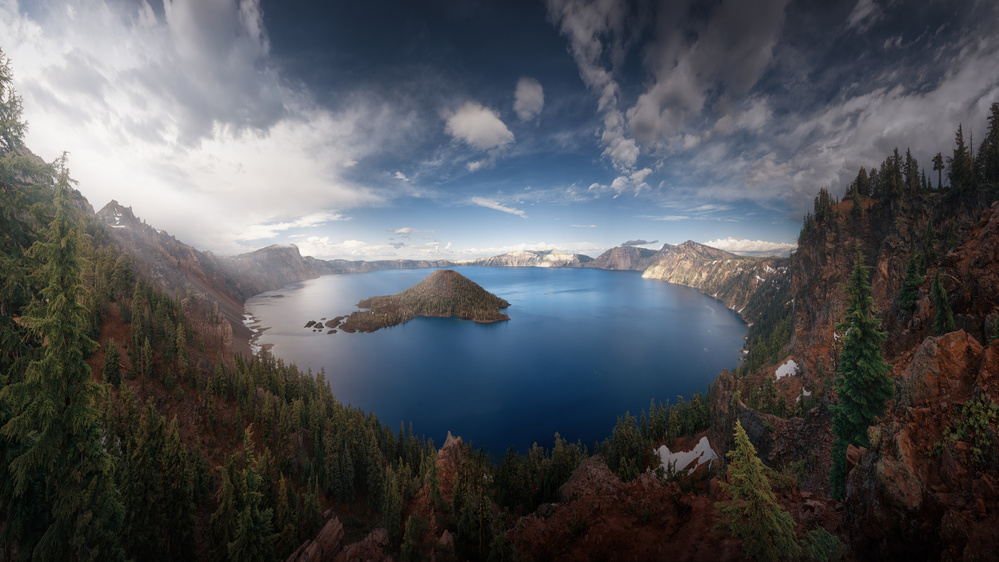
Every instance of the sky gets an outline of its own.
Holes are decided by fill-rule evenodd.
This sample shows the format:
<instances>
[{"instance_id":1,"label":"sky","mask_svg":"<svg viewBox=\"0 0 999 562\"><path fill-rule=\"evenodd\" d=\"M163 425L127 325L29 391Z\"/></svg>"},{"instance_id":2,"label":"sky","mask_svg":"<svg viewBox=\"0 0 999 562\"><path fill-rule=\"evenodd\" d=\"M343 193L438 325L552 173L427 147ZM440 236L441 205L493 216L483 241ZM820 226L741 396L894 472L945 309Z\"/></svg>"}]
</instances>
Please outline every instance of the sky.
<instances>
[{"instance_id":1,"label":"sky","mask_svg":"<svg viewBox=\"0 0 999 562\"><path fill-rule=\"evenodd\" d=\"M123 0L0 1L0 47L10 59L28 127L26 146L48 162L68 151L70 173L97 210L114 198L148 223L198 248L229 256L273 244L295 243L303 254L329 259L459 259L491 256L515 250L553 248L592 255L622 244L651 248L690 239L732 251L786 253L793 247L803 217L821 187L840 197L860 167L877 166L894 147L908 148L932 178L931 156L951 151L958 122L973 136L984 130L987 108L999 98L999 9L995 1L813 0L614 1L610 0L483 1Z\"/></svg>"}]
</instances>

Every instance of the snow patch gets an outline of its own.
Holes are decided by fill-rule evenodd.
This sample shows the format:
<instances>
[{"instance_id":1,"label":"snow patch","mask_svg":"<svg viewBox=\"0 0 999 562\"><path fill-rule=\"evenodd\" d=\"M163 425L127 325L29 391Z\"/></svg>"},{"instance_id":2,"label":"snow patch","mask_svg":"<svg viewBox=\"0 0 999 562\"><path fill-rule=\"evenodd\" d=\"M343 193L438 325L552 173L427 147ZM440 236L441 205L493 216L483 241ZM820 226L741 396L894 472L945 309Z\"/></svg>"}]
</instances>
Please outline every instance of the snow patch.
<instances>
[{"instance_id":1,"label":"snow patch","mask_svg":"<svg viewBox=\"0 0 999 562\"><path fill-rule=\"evenodd\" d=\"M707 437L702 437L695 447L690 451L683 451L671 452L668 447L664 445L660 447L657 452L664 470L668 470L671 463L675 471L679 472L680 470L687 469L687 475L691 474L700 464L709 463L719 457L710 445Z\"/></svg>"},{"instance_id":2,"label":"snow patch","mask_svg":"<svg viewBox=\"0 0 999 562\"><path fill-rule=\"evenodd\" d=\"M782 365L776 370L775 375L778 380L785 376L792 375L796 375L798 372L798 367L795 361L789 359L787 362Z\"/></svg>"},{"instance_id":3,"label":"snow patch","mask_svg":"<svg viewBox=\"0 0 999 562\"><path fill-rule=\"evenodd\" d=\"M802 389L801 394L797 397L795 402L798 403L802 398L803 397L809 397L813 394L811 393L813 392Z\"/></svg>"}]
</instances>

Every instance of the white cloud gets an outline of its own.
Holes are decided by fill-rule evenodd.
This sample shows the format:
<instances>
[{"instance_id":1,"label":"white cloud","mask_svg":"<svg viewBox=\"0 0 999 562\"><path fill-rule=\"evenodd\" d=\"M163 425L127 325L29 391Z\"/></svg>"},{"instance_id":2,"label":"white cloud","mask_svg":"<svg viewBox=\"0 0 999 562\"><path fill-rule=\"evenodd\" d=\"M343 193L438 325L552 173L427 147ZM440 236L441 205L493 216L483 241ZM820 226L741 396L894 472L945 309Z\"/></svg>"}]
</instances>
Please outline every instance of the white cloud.
<instances>
[{"instance_id":1,"label":"white cloud","mask_svg":"<svg viewBox=\"0 0 999 562\"><path fill-rule=\"evenodd\" d=\"M735 253L745 253L757 255L786 255L791 251L797 248L797 244L771 242L759 240L729 238L717 239L702 243L707 246Z\"/></svg>"},{"instance_id":2,"label":"white cloud","mask_svg":"<svg viewBox=\"0 0 999 562\"><path fill-rule=\"evenodd\" d=\"M248 249L238 240L258 239L320 209L347 209L384 202L394 194L349 181L340 173L368 156L388 149L412 125L410 120L373 96L358 96L335 111L318 106L303 86L287 84L271 61L269 41L257 0L167 0L160 18L145 1L138 4L84 0L74 3L71 16L67 10L22 11L10 0L0 3L0 37L4 37L4 50L14 63L15 87L24 99L24 117L30 124L25 144L48 161L68 150L71 170L85 196L98 208L113 198L132 206L138 216L197 247L221 253L238 253Z\"/></svg>"},{"instance_id":3,"label":"white cloud","mask_svg":"<svg viewBox=\"0 0 999 562\"><path fill-rule=\"evenodd\" d=\"M542 86L536 79L528 77L521 77L516 84L515 97L514 110L520 119L526 121L534 118L539 115L544 105L544 95Z\"/></svg>"},{"instance_id":4,"label":"white cloud","mask_svg":"<svg viewBox=\"0 0 999 562\"><path fill-rule=\"evenodd\" d=\"M291 221L251 225L238 239L248 241L274 238L280 232L286 231L295 228L307 228L320 226L332 221L345 221L351 219L339 213L331 212L325 212L308 215Z\"/></svg>"},{"instance_id":5,"label":"white cloud","mask_svg":"<svg viewBox=\"0 0 999 562\"><path fill-rule=\"evenodd\" d=\"M502 204L494 200L480 197L472 197L469 201L473 204L502 212L519 216L523 218L527 218L526 213L522 210L510 207Z\"/></svg>"},{"instance_id":6,"label":"white cloud","mask_svg":"<svg viewBox=\"0 0 999 562\"><path fill-rule=\"evenodd\" d=\"M593 224L588 225L580 224L574 224L569 226L576 228L595 228L598 226Z\"/></svg>"},{"instance_id":7,"label":"white cloud","mask_svg":"<svg viewBox=\"0 0 999 562\"><path fill-rule=\"evenodd\" d=\"M514 135L503 122L496 111L470 101L461 106L458 110L448 115L446 121L446 132L455 138L461 140L478 149L485 150L503 147L514 141Z\"/></svg>"},{"instance_id":8,"label":"white cloud","mask_svg":"<svg viewBox=\"0 0 999 562\"><path fill-rule=\"evenodd\" d=\"M410 180L407 176L400 171L396 171L393 176L396 179L403 180L401 181L409 182Z\"/></svg>"},{"instance_id":9,"label":"white cloud","mask_svg":"<svg viewBox=\"0 0 999 562\"><path fill-rule=\"evenodd\" d=\"M613 197L615 198L625 193L633 192L635 196L639 195L642 191L649 190L650 186L644 181L653 171L648 168L644 168L627 175L621 175L614 179L610 185L603 185L598 183L594 183L589 186L588 191L596 193L613 193Z\"/></svg>"},{"instance_id":10,"label":"white cloud","mask_svg":"<svg viewBox=\"0 0 999 562\"><path fill-rule=\"evenodd\" d=\"M847 28L851 29L855 28L863 32L882 17L883 13L873 0L859 0L854 7L847 19Z\"/></svg>"}]
</instances>

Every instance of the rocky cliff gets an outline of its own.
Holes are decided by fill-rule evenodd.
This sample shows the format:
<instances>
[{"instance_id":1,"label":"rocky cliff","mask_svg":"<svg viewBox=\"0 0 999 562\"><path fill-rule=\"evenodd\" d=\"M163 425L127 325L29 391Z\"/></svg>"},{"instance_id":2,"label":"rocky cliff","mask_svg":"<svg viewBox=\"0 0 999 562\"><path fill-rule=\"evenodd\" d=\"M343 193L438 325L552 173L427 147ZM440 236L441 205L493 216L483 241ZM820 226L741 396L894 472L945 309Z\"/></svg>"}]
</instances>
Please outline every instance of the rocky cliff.
<instances>
[{"instance_id":1,"label":"rocky cliff","mask_svg":"<svg viewBox=\"0 0 999 562\"><path fill-rule=\"evenodd\" d=\"M580 267L593 260L589 256L567 253L557 249L547 250L528 250L518 251L491 257L472 260L461 260L454 262L454 265L504 267L526 267L565 268Z\"/></svg>"},{"instance_id":2,"label":"rocky cliff","mask_svg":"<svg viewBox=\"0 0 999 562\"><path fill-rule=\"evenodd\" d=\"M592 261L585 263L583 267L599 269L643 271L653 264L658 253L656 250L634 247L621 246L606 251Z\"/></svg>"},{"instance_id":3,"label":"rocky cliff","mask_svg":"<svg viewBox=\"0 0 999 562\"><path fill-rule=\"evenodd\" d=\"M677 245L665 244L651 259L652 263L643 273L643 278L656 279L691 287L716 298L751 322L759 311L766 307L767 303L789 287L790 277L787 258L752 258L739 256L691 241Z\"/></svg>"}]
</instances>

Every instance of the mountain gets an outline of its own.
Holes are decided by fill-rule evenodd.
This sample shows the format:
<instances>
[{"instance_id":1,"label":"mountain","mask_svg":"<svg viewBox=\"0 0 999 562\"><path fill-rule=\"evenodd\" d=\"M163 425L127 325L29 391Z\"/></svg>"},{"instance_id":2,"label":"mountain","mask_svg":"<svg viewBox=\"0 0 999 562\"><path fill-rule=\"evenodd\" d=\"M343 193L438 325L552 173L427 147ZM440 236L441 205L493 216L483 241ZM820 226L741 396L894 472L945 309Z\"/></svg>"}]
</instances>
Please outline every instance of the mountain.
<instances>
[{"instance_id":1,"label":"mountain","mask_svg":"<svg viewBox=\"0 0 999 562\"><path fill-rule=\"evenodd\" d=\"M612 270L626 270L643 271L653 264L657 251L649 249L630 246L623 246L609 249L593 260L586 263L582 266L589 268Z\"/></svg>"},{"instance_id":2,"label":"mountain","mask_svg":"<svg viewBox=\"0 0 999 562\"><path fill-rule=\"evenodd\" d=\"M488 292L476 283L451 269L439 269L415 285L395 295L371 297L358 302L358 307L368 310L354 312L340 325L344 332L372 332L381 328L401 324L418 316L441 317L457 317L477 322L486 323L509 320L508 316L498 311L509 306L508 302Z\"/></svg>"},{"instance_id":3,"label":"mountain","mask_svg":"<svg viewBox=\"0 0 999 562\"><path fill-rule=\"evenodd\" d=\"M525 250L512 252L496 256L471 260L456 260L453 265L504 267L531 267L564 268L580 267L592 261L591 257L580 254L570 254L557 249L550 249L546 250Z\"/></svg>"},{"instance_id":4,"label":"mountain","mask_svg":"<svg viewBox=\"0 0 999 562\"><path fill-rule=\"evenodd\" d=\"M755 258L739 256L692 241L688 241L678 245L665 244L650 260L651 264L643 272L643 278L660 280L691 287L718 299L750 321L778 294L790 288L790 277L787 258Z\"/></svg>"}]
</instances>

